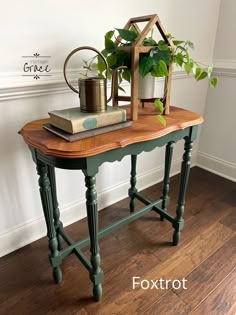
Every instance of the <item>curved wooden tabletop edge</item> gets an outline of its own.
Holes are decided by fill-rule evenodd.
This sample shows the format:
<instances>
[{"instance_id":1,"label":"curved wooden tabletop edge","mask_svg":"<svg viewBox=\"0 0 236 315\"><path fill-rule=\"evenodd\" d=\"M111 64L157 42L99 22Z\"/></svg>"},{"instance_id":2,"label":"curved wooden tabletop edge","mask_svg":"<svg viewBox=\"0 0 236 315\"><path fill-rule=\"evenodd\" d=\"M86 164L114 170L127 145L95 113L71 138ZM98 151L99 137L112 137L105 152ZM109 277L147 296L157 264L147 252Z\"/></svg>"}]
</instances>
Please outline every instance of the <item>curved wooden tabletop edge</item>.
<instances>
[{"instance_id":1,"label":"curved wooden tabletop edge","mask_svg":"<svg viewBox=\"0 0 236 315\"><path fill-rule=\"evenodd\" d=\"M139 119L133 122L131 127L129 127L103 134L80 140L73 142L69 142L51 133L43 128L42 124L49 122L49 119L42 119L33 121L26 124L18 133L23 136L25 142L29 145L41 151L46 155L65 158L79 158L88 157L111 150L125 147L132 144L144 141L156 139L175 131L184 129L192 126L201 124L203 122L203 118L197 113L180 108L171 106L170 114L165 117L167 123L166 126L161 125L156 118L156 111L153 107L154 106L139 110ZM129 107L123 107L127 109L127 118L129 118Z\"/></svg>"}]
</instances>

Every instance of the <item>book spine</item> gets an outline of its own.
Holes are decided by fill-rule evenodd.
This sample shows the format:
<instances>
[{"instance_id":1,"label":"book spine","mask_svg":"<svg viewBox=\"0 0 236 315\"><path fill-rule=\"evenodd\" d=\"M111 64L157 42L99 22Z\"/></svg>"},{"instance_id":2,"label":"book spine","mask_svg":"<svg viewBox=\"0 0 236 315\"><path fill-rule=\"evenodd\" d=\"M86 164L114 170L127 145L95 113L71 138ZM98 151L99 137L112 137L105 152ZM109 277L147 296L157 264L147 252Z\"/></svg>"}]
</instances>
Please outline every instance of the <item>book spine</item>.
<instances>
[{"instance_id":1,"label":"book spine","mask_svg":"<svg viewBox=\"0 0 236 315\"><path fill-rule=\"evenodd\" d=\"M49 113L50 118L50 122L52 125L65 131L72 134L74 133L73 130L72 121L69 120L59 116L55 115L51 113Z\"/></svg>"},{"instance_id":2,"label":"book spine","mask_svg":"<svg viewBox=\"0 0 236 315\"><path fill-rule=\"evenodd\" d=\"M50 115L50 122L52 125L65 131L72 134L85 131L110 125L126 121L126 111L123 109L118 108L120 109L105 112L103 113L94 113L94 115L90 115L86 117L82 118L75 119L69 120L59 116L55 115L52 112Z\"/></svg>"}]
</instances>

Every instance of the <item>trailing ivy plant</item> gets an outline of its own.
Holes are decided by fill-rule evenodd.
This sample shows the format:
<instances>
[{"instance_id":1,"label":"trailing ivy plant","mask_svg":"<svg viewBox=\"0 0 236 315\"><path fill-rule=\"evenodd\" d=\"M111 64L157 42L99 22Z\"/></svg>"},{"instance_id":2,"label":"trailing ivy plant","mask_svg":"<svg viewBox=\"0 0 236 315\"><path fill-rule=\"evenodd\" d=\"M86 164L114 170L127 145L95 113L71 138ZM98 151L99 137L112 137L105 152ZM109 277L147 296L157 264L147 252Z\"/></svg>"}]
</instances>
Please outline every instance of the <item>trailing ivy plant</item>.
<instances>
[{"instance_id":1,"label":"trailing ivy plant","mask_svg":"<svg viewBox=\"0 0 236 315\"><path fill-rule=\"evenodd\" d=\"M168 77L168 67L172 62L183 69L188 75L192 73L196 81L199 81L208 78L211 87L215 88L217 84L217 78L212 76L213 66L211 65L208 66L194 60L190 55L189 50L194 48L194 44L190 41L177 40L170 35L168 35L174 44L174 48L170 47L164 40L155 41L152 31L150 36L145 38L142 44L144 46L153 46L149 53L141 53L139 57L139 74L144 78L149 73L154 77ZM120 84L123 80L130 82L131 78L131 52L125 51L124 48L128 46L133 46L138 36L138 32L132 26L130 30L117 28L106 33L105 36L105 47L102 51L103 56L105 57L108 64L108 77L111 78L112 71L121 66L126 66L126 68L118 72L118 79L119 89L123 90ZM164 111L164 105L160 99L155 99L154 106L160 110L160 114L156 116L162 124L166 124L165 120L162 115ZM104 77L105 65L101 57L97 56L96 64L99 76ZM92 59L88 62L85 61L85 68L89 70L94 67L94 59ZM120 36L121 40L119 40L117 45L118 35Z\"/></svg>"}]
</instances>

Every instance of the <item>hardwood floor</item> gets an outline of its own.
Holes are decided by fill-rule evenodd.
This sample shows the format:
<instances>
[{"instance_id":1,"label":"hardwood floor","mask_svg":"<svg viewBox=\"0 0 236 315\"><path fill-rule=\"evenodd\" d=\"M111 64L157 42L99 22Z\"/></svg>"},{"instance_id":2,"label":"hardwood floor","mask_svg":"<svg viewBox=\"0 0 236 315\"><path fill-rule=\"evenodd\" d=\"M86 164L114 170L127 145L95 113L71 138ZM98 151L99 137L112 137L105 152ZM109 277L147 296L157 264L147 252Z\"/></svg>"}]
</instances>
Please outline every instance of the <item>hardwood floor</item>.
<instances>
[{"instance_id":1,"label":"hardwood floor","mask_svg":"<svg viewBox=\"0 0 236 315\"><path fill-rule=\"evenodd\" d=\"M172 235L173 229L168 221L160 222L157 214L153 212L100 240L100 245L102 261L101 265L105 274L103 285L103 298L101 302L95 303L92 297L92 287L86 270L75 256L71 256L64 260L62 267L63 273L63 282L59 285L54 284L51 275L51 268L47 257L48 253L46 237L0 259L0 314L40 314L72 314L77 315L114 314L179 315L183 314L202 315L236 315L236 184L196 167L191 170L186 202L185 223L180 244L176 247L171 246ZM152 289L132 288L132 277L140 277L140 280L176 279L180 280L186 278L186 288ZM99 212L100 228L125 216L129 213L128 208L128 198L119 202ZM66 228L73 239L77 240L87 235L87 223L85 219ZM177 196L179 176L171 178L171 183L169 212L174 213ZM161 184L157 184L143 191L143 195L153 200L160 195ZM142 206L137 201L137 208ZM84 252L89 255L87 247Z\"/></svg>"}]
</instances>

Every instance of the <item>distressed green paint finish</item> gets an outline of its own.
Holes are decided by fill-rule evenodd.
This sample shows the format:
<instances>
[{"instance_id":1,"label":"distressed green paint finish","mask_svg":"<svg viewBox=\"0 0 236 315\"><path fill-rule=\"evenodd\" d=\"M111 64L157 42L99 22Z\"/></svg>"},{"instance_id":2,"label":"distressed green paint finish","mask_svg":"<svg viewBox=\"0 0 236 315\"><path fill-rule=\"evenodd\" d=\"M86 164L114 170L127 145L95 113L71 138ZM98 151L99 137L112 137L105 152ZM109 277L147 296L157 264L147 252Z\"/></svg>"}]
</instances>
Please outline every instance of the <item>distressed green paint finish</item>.
<instances>
[{"instance_id":1,"label":"distressed green paint finish","mask_svg":"<svg viewBox=\"0 0 236 315\"><path fill-rule=\"evenodd\" d=\"M49 241L48 241L50 252L49 258L51 263L53 267L53 277L56 283L60 283L62 280L62 274L60 266L61 262L60 255L58 249L58 244L56 232L54 224L53 204L51 188L50 181L48 175L48 166L41 161L37 161L37 170L39 177L38 181L43 210L45 218L47 229L47 234Z\"/></svg>"},{"instance_id":2,"label":"distressed green paint finish","mask_svg":"<svg viewBox=\"0 0 236 315\"><path fill-rule=\"evenodd\" d=\"M64 247L62 246L63 240L59 232L59 228L63 228L62 222L60 220L60 214L58 200L57 201L56 184L55 171L54 167L50 166L48 166L48 175L51 185L51 189L53 205L53 212L54 222L56 233L58 244L58 249L60 250Z\"/></svg>"},{"instance_id":3,"label":"distressed green paint finish","mask_svg":"<svg viewBox=\"0 0 236 315\"><path fill-rule=\"evenodd\" d=\"M135 193L137 192L136 185L136 169L137 159L137 155L131 155L131 171L130 176L131 174L130 180L130 184L131 186L128 192L129 193L130 201L130 212L134 212L135 206Z\"/></svg>"},{"instance_id":4,"label":"distressed green paint finish","mask_svg":"<svg viewBox=\"0 0 236 315\"><path fill-rule=\"evenodd\" d=\"M173 239L173 245L175 246L179 243L180 239L181 231L183 229L184 225L184 221L183 216L184 212L185 198L188 181L190 171L190 167L191 155L193 140L192 142L191 137L185 137L185 142L183 158L181 168L180 183L180 187L178 200L178 204L176 210L176 215L175 220L173 223L174 230Z\"/></svg>"},{"instance_id":5,"label":"distressed green paint finish","mask_svg":"<svg viewBox=\"0 0 236 315\"><path fill-rule=\"evenodd\" d=\"M169 142L166 146L165 161L165 166L163 183L162 196L162 207L163 211L167 211L167 207L169 199L169 195L170 181L170 171L172 158L173 152L173 147L174 143L173 142ZM163 221L165 216L161 215L160 218L161 221Z\"/></svg>"},{"instance_id":6,"label":"distressed green paint finish","mask_svg":"<svg viewBox=\"0 0 236 315\"><path fill-rule=\"evenodd\" d=\"M87 172L83 171L85 175L85 184L87 188L86 195L87 218L88 222L88 226L90 238L90 251L91 255L90 260L92 266L92 270L90 272L90 278L93 283L93 295L96 301L100 300L102 296L102 287L101 283L104 277L102 269L100 267L100 252L98 242L98 220L97 199L96 184L96 180L95 176L87 176Z\"/></svg>"}]
</instances>

